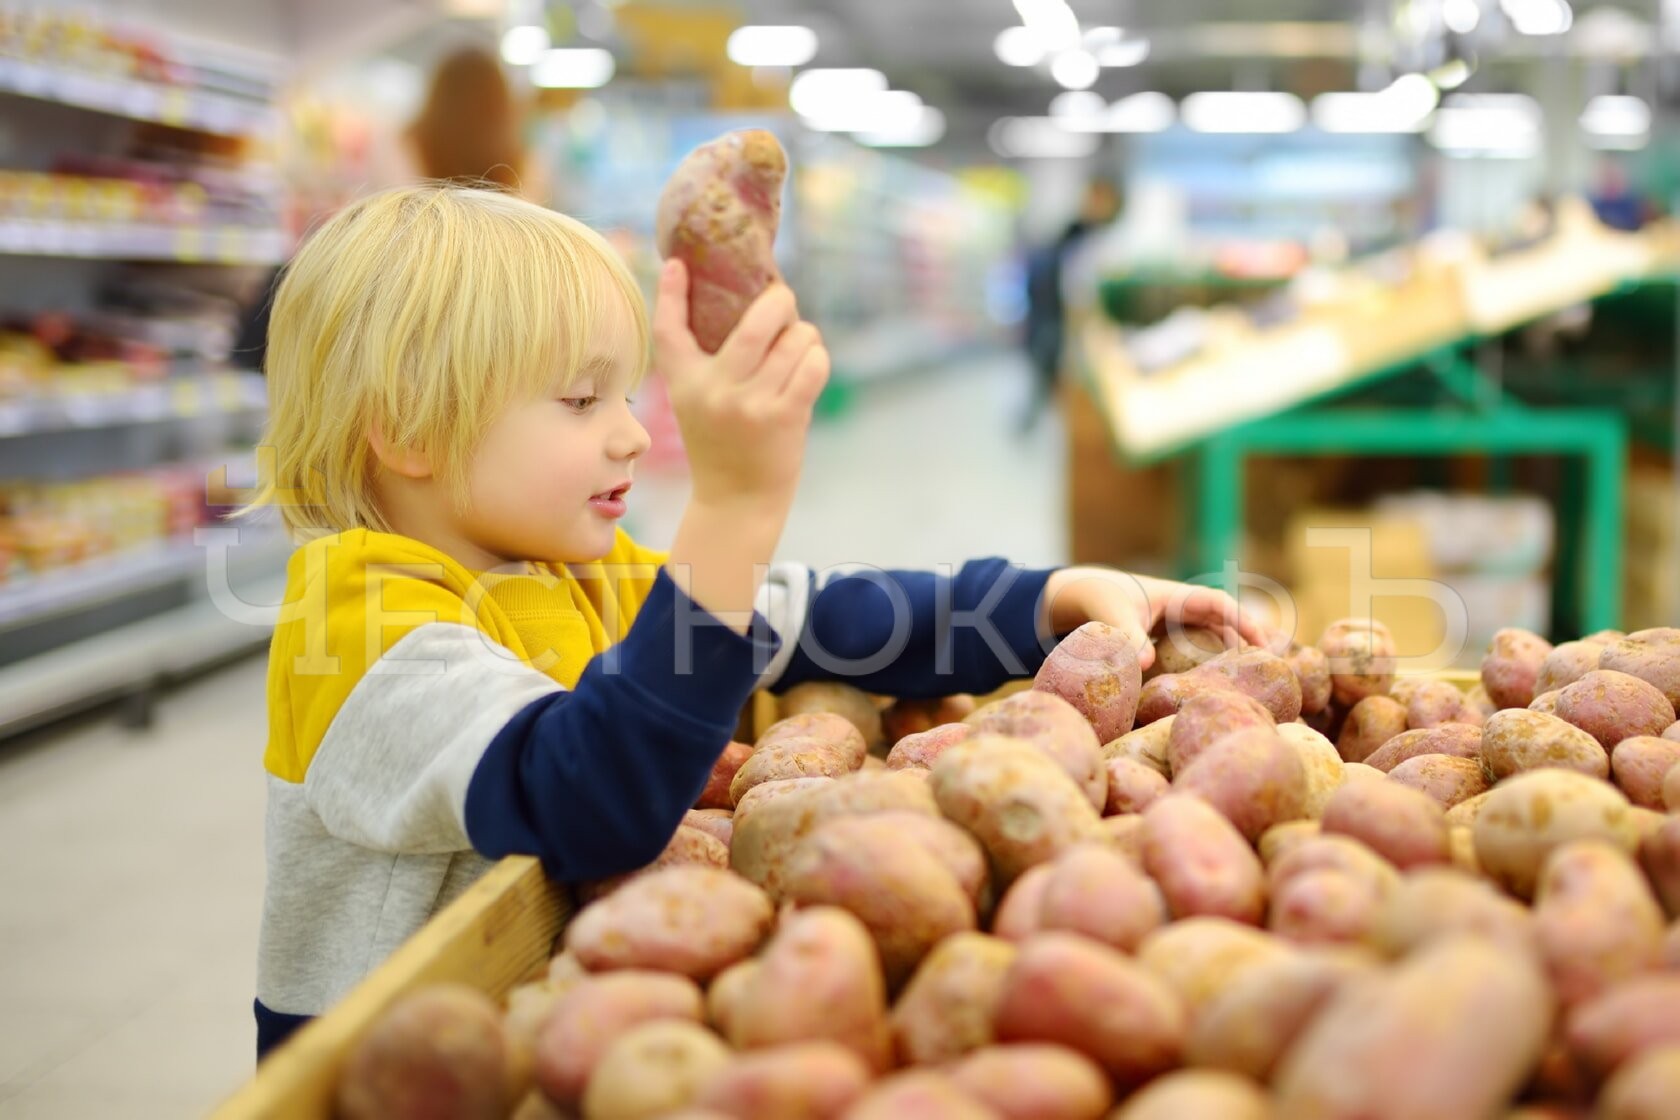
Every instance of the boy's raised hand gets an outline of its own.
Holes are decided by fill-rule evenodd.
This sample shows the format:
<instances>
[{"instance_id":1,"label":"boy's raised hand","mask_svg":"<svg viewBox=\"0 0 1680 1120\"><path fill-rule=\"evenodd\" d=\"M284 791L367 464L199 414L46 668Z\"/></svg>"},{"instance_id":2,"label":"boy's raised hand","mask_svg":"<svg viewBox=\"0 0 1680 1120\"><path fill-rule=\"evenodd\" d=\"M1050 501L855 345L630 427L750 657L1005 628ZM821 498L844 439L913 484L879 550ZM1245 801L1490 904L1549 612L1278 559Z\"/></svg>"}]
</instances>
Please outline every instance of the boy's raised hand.
<instances>
[{"instance_id":1,"label":"boy's raised hand","mask_svg":"<svg viewBox=\"0 0 1680 1120\"><path fill-rule=\"evenodd\" d=\"M816 327L799 319L793 292L783 284L772 285L754 301L715 355L704 353L689 328L688 274L680 261L667 261L660 275L652 328L656 369L664 376L691 466L695 502L719 508L764 502L785 507L796 489L813 405L827 380L830 359Z\"/></svg>"}]
</instances>

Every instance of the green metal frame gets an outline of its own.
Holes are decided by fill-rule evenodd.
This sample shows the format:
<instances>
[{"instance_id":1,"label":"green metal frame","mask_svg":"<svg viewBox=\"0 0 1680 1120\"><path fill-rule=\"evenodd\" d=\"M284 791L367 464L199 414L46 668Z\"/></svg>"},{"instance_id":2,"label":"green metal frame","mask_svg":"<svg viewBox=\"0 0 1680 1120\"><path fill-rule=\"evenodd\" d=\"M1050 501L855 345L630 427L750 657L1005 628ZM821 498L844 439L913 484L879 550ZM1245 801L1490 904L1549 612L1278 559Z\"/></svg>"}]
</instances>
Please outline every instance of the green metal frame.
<instances>
[{"instance_id":1,"label":"green metal frame","mask_svg":"<svg viewBox=\"0 0 1680 1120\"><path fill-rule=\"evenodd\" d=\"M1559 525L1556 585L1564 607L1573 606L1581 633L1618 626L1621 608L1622 553L1627 424L1621 414L1597 409L1532 409L1508 397L1473 364L1467 348L1436 356L1426 364L1459 407L1406 409L1346 407L1301 408L1229 429L1202 442L1195 453L1194 540L1184 574L1210 576L1236 557L1244 518L1244 457L1251 454L1366 456L1484 454L1496 457L1529 454L1578 457L1584 465L1584 486L1566 485Z\"/></svg>"}]
</instances>

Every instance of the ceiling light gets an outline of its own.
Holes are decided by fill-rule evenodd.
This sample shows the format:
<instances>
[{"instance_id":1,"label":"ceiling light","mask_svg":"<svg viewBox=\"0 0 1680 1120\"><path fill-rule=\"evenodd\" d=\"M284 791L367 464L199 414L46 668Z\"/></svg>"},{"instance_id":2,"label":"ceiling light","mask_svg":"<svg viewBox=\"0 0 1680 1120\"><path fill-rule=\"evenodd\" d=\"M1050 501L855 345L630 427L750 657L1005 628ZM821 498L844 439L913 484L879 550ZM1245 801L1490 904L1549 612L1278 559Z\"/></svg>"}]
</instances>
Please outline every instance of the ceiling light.
<instances>
[{"instance_id":1,"label":"ceiling light","mask_svg":"<svg viewBox=\"0 0 1680 1120\"><path fill-rule=\"evenodd\" d=\"M946 118L939 109L924 105L910 118L881 129L855 133L855 139L864 144L875 147L926 147L937 143L944 135L946 127Z\"/></svg>"},{"instance_id":2,"label":"ceiling light","mask_svg":"<svg viewBox=\"0 0 1680 1120\"><path fill-rule=\"evenodd\" d=\"M1105 68L1126 68L1138 65L1149 57L1151 49L1150 41L1146 38L1131 38L1105 46L1096 51L1096 55L1099 65Z\"/></svg>"},{"instance_id":3,"label":"ceiling light","mask_svg":"<svg viewBox=\"0 0 1680 1120\"><path fill-rule=\"evenodd\" d=\"M818 46L817 34L808 27L793 25L750 25L737 28L727 39L727 56L736 64L749 67L766 66L797 67L805 65L815 56Z\"/></svg>"},{"instance_id":4,"label":"ceiling light","mask_svg":"<svg viewBox=\"0 0 1680 1120\"><path fill-rule=\"evenodd\" d=\"M501 56L510 66L528 66L536 62L551 45L548 31L540 25L522 25L509 28L501 38Z\"/></svg>"},{"instance_id":5,"label":"ceiling light","mask_svg":"<svg viewBox=\"0 0 1680 1120\"><path fill-rule=\"evenodd\" d=\"M1170 128L1176 117L1176 108L1171 98L1157 91L1142 91L1121 99L1095 112L1058 113L1057 108L1062 99L1085 95L1079 94L1062 94L1051 104L1051 117L1065 130L1075 132L1104 133L1156 133Z\"/></svg>"},{"instance_id":6,"label":"ceiling light","mask_svg":"<svg viewBox=\"0 0 1680 1120\"><path fill-rule=\"evenodd\" d=\"M597 88L609 82L615 73L615 62L611 52L601 48L567 48L546 50L532 66L531 76L532 84L544 88Z\"/></svg>"},{"instance_id":7,"label":"ceiling light","mask_svg":"<svg viewBox=\"0 0 1680 1120\"><path fill-rule=\"evenodd\" d=\"M988 141L994 152L1004 158L1038 159L1045 158L1083 158L1096 153L1101 140L1095 134L1071 132L1060 127L1058 122L1047 117L1015 118L1006 117L994 122L988 133Z\"/></svg>"},{"instance_id":8,"label":"ceiling light","mask_svg":"<svg viewBox=\"0 0 1680 1120\"><path fill-rule=\"evenodd\" d=\"M802 71L795 76L789 87L789 104L801 117L818 118L839 114L860 99L885 92L888 84L884 75L878 70L857 68L815 68Z\"/></svg>"},{"instance_id":9,"label":"ceiling light","mask_svg":"<svg viewBox=\"0 0 1680 1120\"><path fill-rule=\"evenodd\" d=\"M1052 118L1063 119L1093 119L1101 115L1108 107L1106 102L1100 95L1090 91L1070 91L1059 94L1049 104L1049 114Z\"/></svg>"},{"instance_id":10,"label":"ceiling light","mask_svg":"<svg viewBox=\"0 0 1680 1120\"><path fill-rule=\"evenodd\" d=\"M1639 97L1619 95L1600 95L1590 100L1580 118L1580 124L1587 132L1603 136L1635 136L1649 133L1652 117L1651 107Z\"/></svg>"},{"instance_id":11,"label":"ceiling light","mask_svg":"<svg viewBox=\"0 0 1680 1120\"><path fill-rule=\"evenodd\" d=\"M1207 91L1192 94L1184 100L1181 111L1185 125L1195 131L1207 133L1256 133L1275 134L1296 131L1305 120L1305 109L1298 96L1282 92L1241 92Z\"/></svg>"},{"instance_id":12,"label":"ceiling light","mask_svg":"<svg viewBox=\"0 0 1680 1120\"><path fill-rule=\"evenodd\" d=\"M1573 23L1573 11L1567 0L1500 0L1501 8L1515 29L1521 34L1533 36L1547 36L1560 35L1568 31Z\"/></svg>"},{"instance_id":13,"label":"ceiling light","mask_svg":"<svg viewBox=\"0 0 1680 1120\"><path fill-rule=\"evenodd\" d=\"M1075 48L1079 45L1081 36L1077 18L1066 0L1014 0L1014 4L1024 26L1035 38L1046 54Z\"/></svg>"},{"instance_id":14,"label":"ceiling light","mask_svg":"<svg viewBox=\"0 0 1680 1120\"><path fill-rule=\"evenodd\" d=\"M1449 30L1461 35L1467 35L1474 31L1479 24L1481 16L1481 11L1477 0L1443 0L1441 7L1441 15L1443 22Z\"/></svg>"},{"instance_id":15,"label":"ceiling light","mask_svg":"<svg viewBox=\"0 0 1680 1120\"><path fill-rule=\"evenodd\" d=\"M1454 59L1436 68L1429 76L1432 83L1440 90L1453 90L1463 85L1469 78L1473 71L1471 64L1463 59Z\"/></svg>"},{"instance_id":16,"label":"ceiling light","mask_svg":"<svg viewBox=\"0 0 1680 1120\"><path fill-rule=\"evenodd\" d=\"M1008 66L1027 67L1038 65L1047 55L1036 35L1025 26L1016 25L1004 29L994 40L994 51L999 60Z\"/></svg>"},{"instance_id":17,"label":"ceiling light","mask_svg":"<svg viewBox=\"0 0 1680 1120\"><path fill-rule=\"evenodd\" d=\"M1436 113L1428 134L1429 142L1448 155L1500 158L1526 158L1539 154L1541 146L1541 110L1534 98L1518 94L1456 94L1447 99Z\"/></svg>"},{"instance_id":18,"label":"ceiling light","mask_svg":"<svg viewBox=\"0 0 1680 1120\"><path fill-rule=\"evenodd\" d=\"M1051 75L1063 88L1071 90L1082 90L1094 85L1100 74L1099 64L1095 56L1085 50L1068 50L1056 55L1051 64Z\"/></svg>"}]
</instances>

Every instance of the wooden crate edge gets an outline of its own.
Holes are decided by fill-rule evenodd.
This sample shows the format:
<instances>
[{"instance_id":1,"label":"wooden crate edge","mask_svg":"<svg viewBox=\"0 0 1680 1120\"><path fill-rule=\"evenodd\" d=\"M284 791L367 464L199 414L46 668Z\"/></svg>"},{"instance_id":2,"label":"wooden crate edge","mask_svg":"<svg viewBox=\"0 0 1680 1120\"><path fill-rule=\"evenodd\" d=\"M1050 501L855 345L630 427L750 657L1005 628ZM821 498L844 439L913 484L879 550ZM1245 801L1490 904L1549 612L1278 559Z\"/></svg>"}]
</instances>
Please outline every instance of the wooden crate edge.
<instances>
[{"instance_id":1,"label":"wooden crate edge","mask_svg":"<svg viewBox=\"0 0 1680 1120\"><path fill-rule=\"evenodd\" d=\"M403 945L328 1012L306 1026L257 1068L256 1075L213 1112L211 1120L246 1120L332 1116L333 1095L345 1054L393 1000L422 984L453 980L467 982L497 998L542 968L571 909L564 890L550 883L538 862L528 856L503 859ZM500 954L484 952L487 946L499 940L516 940L518 952Z\"/></svg>"}]
</instances>

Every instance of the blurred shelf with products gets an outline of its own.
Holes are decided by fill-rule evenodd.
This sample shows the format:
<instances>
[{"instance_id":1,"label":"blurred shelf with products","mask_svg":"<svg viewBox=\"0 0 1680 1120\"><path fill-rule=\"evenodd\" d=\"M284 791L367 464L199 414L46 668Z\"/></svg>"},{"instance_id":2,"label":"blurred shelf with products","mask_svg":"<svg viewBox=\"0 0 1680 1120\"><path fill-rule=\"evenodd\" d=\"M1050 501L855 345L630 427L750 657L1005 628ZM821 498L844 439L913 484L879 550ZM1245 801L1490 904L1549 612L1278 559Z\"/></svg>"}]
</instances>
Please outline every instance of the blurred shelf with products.
<instances>
[{"instance_id":1,"label":"blurred shelf with products","mask_svg":"<svg viewBox=\"0 0 1680 1120\"><path fill-rule=\"evenodd\" d=\"M0 598L0 734L9 734L89 702L127 694L142 714L152 685L266 641L265 629L212 604L214 579L236 579L250 602L274 601L287 549L274 525L241 525L232 563L218 568L196 532L220 524L237 495L209 480L248 461L266 410L266 389L239 332L291 244L285 189L275 157L279 69L261 55L203 44L187 27L50 7L0 11L0 104L8 124L0 158Z\"/></svg>"}]
</instances>

